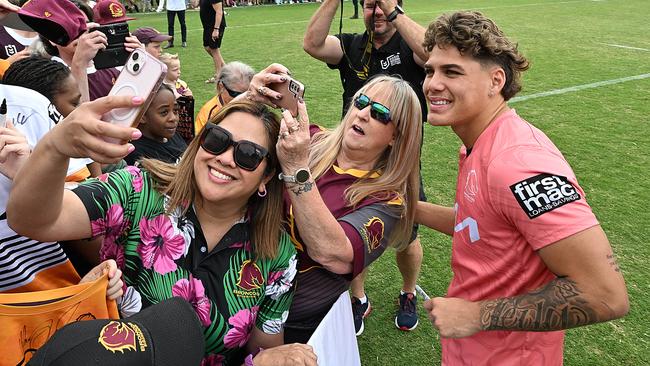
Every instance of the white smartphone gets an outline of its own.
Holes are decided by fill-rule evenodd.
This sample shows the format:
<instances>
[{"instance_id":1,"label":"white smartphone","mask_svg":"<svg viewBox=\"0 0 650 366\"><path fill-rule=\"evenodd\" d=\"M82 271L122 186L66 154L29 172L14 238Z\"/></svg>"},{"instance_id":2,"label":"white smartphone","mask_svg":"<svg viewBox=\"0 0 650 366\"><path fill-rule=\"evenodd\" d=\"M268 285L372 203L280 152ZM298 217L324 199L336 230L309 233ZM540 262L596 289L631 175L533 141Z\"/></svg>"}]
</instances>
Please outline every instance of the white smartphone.
<instances>
[{"instance_id":1,"label":"white smartphone","mask_svg":"<svg viewBox=\"0 0 650 366\"><path fill-rule=\"evenodd\" d=\"M149 54L143 49L136 49L131 54L108 95L127 95L138 96L145 98L145 102L138 107L128 108L120 108L114 109L104 115L101 120L123 126L137 127L142 117L146 111L161 85L167 72L167 68L165 64Z\"/></svg>"}]
</instances>

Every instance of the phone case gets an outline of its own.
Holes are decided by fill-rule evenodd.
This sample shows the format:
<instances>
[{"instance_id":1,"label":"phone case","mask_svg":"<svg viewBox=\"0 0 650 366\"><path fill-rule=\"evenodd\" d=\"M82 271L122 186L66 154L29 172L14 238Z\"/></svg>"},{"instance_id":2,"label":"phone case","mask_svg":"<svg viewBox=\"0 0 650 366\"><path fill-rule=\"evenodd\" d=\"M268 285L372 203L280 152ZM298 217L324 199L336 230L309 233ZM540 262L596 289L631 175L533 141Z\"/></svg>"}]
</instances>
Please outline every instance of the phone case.
<instances>
[{"instance_id":1,"label":"phone case","mask_svg":"<svg viewBox=\"0 0 650 366\"><path fill-rule=\"evenodd\" d=\"M282 98L276 102L276 106L286 109L290 111L293 116L297 116L298 112L298 98L304 98L305 88L303 84L296 80L289 78L286 82L280 83L271 84L270 88L282 94Z\"/></svg>"},{"instance_id":2,"label":"phone case","mask_svg":"<svg viewBox=\"0 0 650 366\"><path fill-rule=\"evenodd\" d=\"M130 55L130 54L124 47L124 43L126 42L126 38L129 34L128 23L116 23L114 24L103 25L92 29L89 31L99 31L105 34L107 38L107 47L103 50L99 50L93 59L94 65L96 69L104 69L119 66L124 66Z\"/></svg>"},{"instance_id":3,"label":"phone case","mask_svg":"<svg viewBox=\"0 0 650 366\"><path fill-rule=\"evenodd\" d=\"M167 66L155 58L142 49L136 49L131 54L125 65L108 95L126 95L139 96L145 98L145 102L139 106L134 108L120 108L114 109L103 116L103 120L112 123L123 126L137 127L143 115L149 106L161 85L167 72Z\"/></svg>"}]
</instances>

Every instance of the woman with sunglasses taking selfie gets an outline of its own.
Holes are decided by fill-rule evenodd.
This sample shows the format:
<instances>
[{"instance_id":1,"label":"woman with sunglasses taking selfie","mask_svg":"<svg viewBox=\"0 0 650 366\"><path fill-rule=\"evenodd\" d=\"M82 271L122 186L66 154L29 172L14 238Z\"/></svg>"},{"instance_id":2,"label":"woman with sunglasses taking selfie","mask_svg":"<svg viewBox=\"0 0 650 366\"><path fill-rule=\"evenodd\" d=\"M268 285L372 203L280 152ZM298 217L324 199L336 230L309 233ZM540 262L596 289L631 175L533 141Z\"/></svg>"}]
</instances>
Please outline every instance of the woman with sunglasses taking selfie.
<instances>
[{"instance_id":1,"label":"woman with sunglasses taking selfie","mask_svg":"<svg viewBox=\"0 0 650 366\"><path fill-rule=\"evenodd\" d=\"M112 162L132 151L134 145L107 143L106 136L124 141L141 137L140 131L103 122L98 119L110 109L140 104L143 98L107 97L81 106L43 138L16 179L9 205L10 225L18 231L38 240L69 240L104 235L101 257L115 259L123 273L126 290L121 303L122 316L127 316L170 297L182 297L192 304L204 328L207 363L228 365L255 364L317 365L310 347L302 345L277 346L283 343L283 324L293 296L292 286L296 270L296 254L289 237L281 228L282 182L274 179L279 169L275 149L279 128L278 118L263 104L250 102L232 103L220 111L192 142L177 165L154 160L142 160L142 170L130 167L91 180L71 190L63 190L66 166L70 157L87 156L101 162Z\"/></svg>"},{"instance_id":2,"label":"woman with sunglasses taking selfie","mask_svg":"<svg viewBox=\"0 0 650 366\"><path fill-rule=\"evenodd\" d=\"M340 124L332 130L322 130L316 126L310 126L305 104L299 101L297 119L284 110L278 145L278 155L282 169L280 176L286 187L285 211L288 230L298 249L297 289L285 329L285 342L306 342L339 295L348 289L351 280L381 255L388 246L394 243L397 248L408 245L411 239L419 186L419 142L421 138L421 108L416 94L406 81L395 77L378 76L363 86L353 97L353 106L348 110ZM251 88L271 100L277 96L265 86L257 86L264 77L255 77Z\"/></svg>"}]
</instances>

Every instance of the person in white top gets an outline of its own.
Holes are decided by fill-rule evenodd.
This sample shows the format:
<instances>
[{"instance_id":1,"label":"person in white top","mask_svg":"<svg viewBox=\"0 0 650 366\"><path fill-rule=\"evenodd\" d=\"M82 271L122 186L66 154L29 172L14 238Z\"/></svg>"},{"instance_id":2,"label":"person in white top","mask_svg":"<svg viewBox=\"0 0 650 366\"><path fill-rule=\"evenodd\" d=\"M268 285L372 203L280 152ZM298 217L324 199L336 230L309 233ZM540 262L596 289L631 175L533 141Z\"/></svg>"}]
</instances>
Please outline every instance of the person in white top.
<instances>
[{"instance_id":1,"label":"person in white top","mask_svg":"<svg viewBox=\"0 0 650 366\"><path fill-rule=\"evenodd\" d=\"M172 38L167 45L162 48L166 48L165 49L174 47L173 41L174 41L174 25L176 14L178 17L181 28L182 47L187 47L187 29L186 25L185 16L186 5L185 0L167 0L167 9L168 31L168 35L172 37Z\"/></svg>"}]
</instances>

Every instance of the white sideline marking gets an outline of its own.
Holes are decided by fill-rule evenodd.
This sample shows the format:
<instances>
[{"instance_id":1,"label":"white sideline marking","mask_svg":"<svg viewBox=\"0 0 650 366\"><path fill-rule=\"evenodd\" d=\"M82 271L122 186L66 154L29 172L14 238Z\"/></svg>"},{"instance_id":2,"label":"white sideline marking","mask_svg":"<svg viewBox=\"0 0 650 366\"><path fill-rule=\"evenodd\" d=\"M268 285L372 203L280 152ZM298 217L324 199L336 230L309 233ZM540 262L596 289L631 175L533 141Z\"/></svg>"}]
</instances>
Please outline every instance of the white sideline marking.
<instances>
[{"instance_id":1,"label":"white sideline marking","mask_svg":"<svg viewBox=\"0 0 650 366\"><path fill-rule=\"evenodd\" d=\"M471 8L471 10L488 10L506 8L513 8L537 6L560 5L578 3L590 2L594 0L574 0L570 1L561 1L555 2L535 3L521 4L515 5L501 6L479 7ZM309 23L309 20L299 20L297 21L278 22L272 23L248 24L229 26L226 29L231 29L248 28L294 24ZM453 11L457 11L460 9L448 9L432 12L414 12L408 13L413 15L420 14L440 14ZM188 29L187 32L203 31L203 28L195 28L193 29ZM340 10L337 10L337 17L338 15Z\"/></svg>"},{"instance_id":2,"label":"white sideline marking","mask_svg":"<svg viewBox=\"0 0 650 366\"><path fill-rule=\"evenodd\" d=\"M636 80L640 80L650 78L650 73L639 75L603 81L587 84L580 85L559 89L543 92L512 98L508 103L515 103L532 99L554 95L558 95L589 89L631 81Z\"/></svg>"},{"instance_id":3,"label":"white sideline marking","mask_svg":"<svg viewBox=\"0 0 650 366\"><path fill-rule=\"evenodd\" d=\"M650 49L634 47L616 44L605 43L599 42L601 44L613 47L628 49L635 50L646 51L650 51Z\"/></svg>"}]
</instances>

